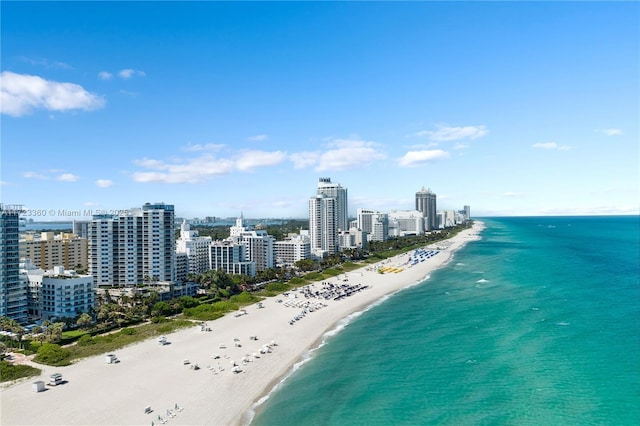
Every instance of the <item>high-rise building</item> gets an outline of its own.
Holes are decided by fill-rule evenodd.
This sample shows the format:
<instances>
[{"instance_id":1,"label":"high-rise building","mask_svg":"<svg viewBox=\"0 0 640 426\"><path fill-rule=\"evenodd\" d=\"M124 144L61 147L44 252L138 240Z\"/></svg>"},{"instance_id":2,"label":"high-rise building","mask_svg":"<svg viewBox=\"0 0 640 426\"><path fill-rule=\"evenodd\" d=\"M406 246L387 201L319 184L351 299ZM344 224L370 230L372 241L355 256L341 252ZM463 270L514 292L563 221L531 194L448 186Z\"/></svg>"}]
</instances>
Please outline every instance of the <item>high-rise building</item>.
<instances>
[{"instance_id":1,"label":"high-rise building","mask_svg":"<svg viewBox=\"0 0 640 426\"><path fill-rule=\"evenodd\" d=\"M314 255L320 256L324 253L336 253L338 249L337 203L336 198L328 196L324 194L319 194L309 199L309 231L311 243L311 250Z\"/></svg>"},{"instance_id":2,"label":"high-rise building","mask_svg":"<svg viewBox=\"0 0 640 426\"><path fill-rule=\"evenodd\" d=\"M94 278L98 286L130 286L149 281L174 281L176 269L174 235L174 206L161 203L151 204L147 203L141 208L136 208L118 215L94 215L89 228L89 271Z\"/></svg>"},{"instance_id":3,"label":"high-rise building","mask_svg":"<svg viewBox=\"0 0 640 426\"><path fill-rule=\"evenodd\" d=\"M191 230L189 225L185 219L181 225L180 236L176 242L176 253L186 253L188 257L187 273L201 274L210 269L209 247L212 241L212 237L200 237L197 231Z\"/></svg>"},{"instance_id":4,"label":"high-rise building","mask_svg":"<svg viewBox=\"0 0 640 426\"><path fill-rule=\"evenodd\" d=\"M267 269L275 267L275 260L274 251L275 237L268 235L267 230L254 230L253 228L244 226L243 214L237 219L235 226L230 227L230 235L229 239L235 243L244 245L247 248L245 252L248 260L255 262L255 267L257 271L263 271Z\"/></svg>"},{"instance_id":5,"label":"high-rise building","mask_svg":"<svg viewBox=\"0 0 640 426\"><path fill-rule=\"evenodd\" d=\"M317 187L317 194L323 194L329 197L334 197L336 200L337 229L345 231L349 229L348 212L347 189L342 187L339 183L333 183L330 178L320 178Z\"/></svg>"},{"instance_id":6,"label":"high-rise building","mask_svg":"<svg viewBox=\"0 0 640 426\"><path fill-rule=\"evenodd\" d=\"M0 203L0 316L7 317L21 323L26 323L28 318L28 285L23 282L20 278L19 239L19 216L23 209L21 205L7 205Z\"/></svg>"},{"instance_id":7,"label":"high-rise building","mask_svg":"<svg viewBox=\"0 0 640 426\"><path fill-rule=\"evenodd\" d=\"M429 189L422 188L422 189L416 193L416 210L420 211L425 219L425 226L427 230L436 229L438 226L436 214L437 213L436 204L436 194Z\"/></svg>"},{"instance_id":8,"label":"high-rise building","mask_svg":"<svg viewBox=\"0 0 640 426\"><path fill-rule=\"evenodd\" d=\"M358 229L364 232L368 235L368 241L383 241L387 239L389 230L388 215L375 210L359 208L357 212L357 229Z\"/></svg>"}]
</instances>

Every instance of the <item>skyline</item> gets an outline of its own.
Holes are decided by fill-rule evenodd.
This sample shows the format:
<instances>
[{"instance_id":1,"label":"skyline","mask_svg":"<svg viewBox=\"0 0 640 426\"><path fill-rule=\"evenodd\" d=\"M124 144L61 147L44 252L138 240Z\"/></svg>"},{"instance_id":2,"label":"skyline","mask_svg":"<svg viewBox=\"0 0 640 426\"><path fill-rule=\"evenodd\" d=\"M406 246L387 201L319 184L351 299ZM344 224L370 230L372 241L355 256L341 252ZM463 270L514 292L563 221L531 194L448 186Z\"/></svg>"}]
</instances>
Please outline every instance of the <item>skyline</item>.
<instances>
[{"instance_id":1,"label":"skyline","mask_svg":"<svg viewBox=\"0 0 640 426\"><path fill-rule=\"evenodd\" d=\"M349 190L349 217L360 207L383 211L415 208L415 193L425 186L437 194L438 209L458 209L470 204L473 216L603 214L639 214L640 199L638 142L640 35L637 3L460 3L456 2L388 3L208 2L180 3L2 2L1 97L1 202L50 211L121 210L161 201L175 206L179 217L258 217L305 218L319 178L327 177Z\"/></svg>"}]
</instances>

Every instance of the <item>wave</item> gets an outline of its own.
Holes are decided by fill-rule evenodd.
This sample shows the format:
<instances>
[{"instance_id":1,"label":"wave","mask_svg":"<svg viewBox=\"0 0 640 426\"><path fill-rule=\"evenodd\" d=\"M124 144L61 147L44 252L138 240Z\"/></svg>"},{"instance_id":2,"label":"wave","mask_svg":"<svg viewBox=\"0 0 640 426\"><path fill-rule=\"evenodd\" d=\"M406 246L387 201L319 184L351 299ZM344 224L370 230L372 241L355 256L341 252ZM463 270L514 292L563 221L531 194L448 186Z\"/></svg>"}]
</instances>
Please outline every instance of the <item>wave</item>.
<instances>
[{"instance_id":1,"label":"wave","mask_svg":"<svg viewBox=\"0 0 640 426\"><path fill-rule=\"evenodd\" d=\"M486 283L491 281L485 279L481 279L475 282L480 283Z\"/></svg>"}]
</instances>

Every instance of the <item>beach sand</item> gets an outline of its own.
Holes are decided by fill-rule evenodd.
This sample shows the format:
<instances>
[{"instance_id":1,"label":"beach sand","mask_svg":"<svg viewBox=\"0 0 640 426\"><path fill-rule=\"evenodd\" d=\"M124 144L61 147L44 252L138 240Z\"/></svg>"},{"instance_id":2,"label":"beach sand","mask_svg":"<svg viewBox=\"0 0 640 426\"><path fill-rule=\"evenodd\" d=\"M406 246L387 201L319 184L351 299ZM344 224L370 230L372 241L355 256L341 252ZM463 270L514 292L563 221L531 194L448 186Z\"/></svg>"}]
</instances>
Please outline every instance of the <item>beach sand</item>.
<instances>
[{"instance_id":1,"label":"beach sand","mask_svg":"<svg viewBox=\"0 0 640 426\"><path fill-rule=\"evenodd\" d=\"M373 304L384 296L421 281L433 271L447 263L454 252L467 242L477 239L483 223L475 221L474 228L461 232L452 239L433 244L441 249L439 253L408 268L409 252L326 281L338 285L367 285L366 289L339 300L308 299L298 290L290 292L289 297L281 296L265 299L261 308L256 304L245 307L246 315L238 316L233 313L206 324L212 331L203 331L196 325L165 336L171 344L161 345L154 339L138 343L114 352L120 362L108 365L103 355L85 359L66 367L37 366L43 369L42 375L0 390L0 425L129 425L161 425L163 420L168 425L241 425L250 422L254 404L271 390L309 350L317 346L326 332L334 328L340 320ZM51 373L61 373L66 383L38 392L33 391L33 382L40 380L47 382ZM291 319L303 312L303 302L326 304L291 324ZM398 269L381 274L374 269L380 266ZM273 342L269 353L260 353L263 348ZM234 361L242 371L237 374L232 371ZM314 283L312 291L320 291L322 283ZM151 413L145 413L145 407L151 407ZM200 369L192 368L196 363Z\"/></svg>"}]
</instances>

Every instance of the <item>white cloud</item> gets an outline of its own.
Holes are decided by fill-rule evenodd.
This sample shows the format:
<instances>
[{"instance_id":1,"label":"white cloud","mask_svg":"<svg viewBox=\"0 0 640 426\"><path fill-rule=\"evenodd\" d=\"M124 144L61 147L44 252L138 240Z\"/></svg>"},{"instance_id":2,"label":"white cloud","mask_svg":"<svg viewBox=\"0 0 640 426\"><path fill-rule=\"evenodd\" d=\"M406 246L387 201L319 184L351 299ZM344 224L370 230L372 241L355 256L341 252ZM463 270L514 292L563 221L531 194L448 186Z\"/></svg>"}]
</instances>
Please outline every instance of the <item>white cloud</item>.
<instances>
[{"instance_id":1,"label":"white cloud","mask_svg":"<svg viewBox=\"0 0 640 426\"><path fill-rule=\"evenodd\" d=\"M536 143L532 145L533 148L551 150L557 150L566 151L572 148L568 147L570 146L563 145L559 145L555 142L547 142L545 143Z\"/></svg>"},{"instance_id":2,"label":"white cloud","mask_svg":"<svg viewBox=\"0 0 640 426\"><path fill-rule=\"evenodd\" d=\"M420 151L409 151L402 157L398 161L399 166L404 167L413 167L422 165L432 161L449 157L449 153L445 151L441 150L422 150Z\"/></svg>"},{"instance_id":3,"label":"white cloud","mask_svg":"<svg viewBox=\"0 0 640 426\"><path fill-rule=\"evenodd\" d=\"M268 135L266 134L261 134L257 135L251 136L246 139L249 141L264 141L268 139Z\"/></svg>"},{"instance_id":4,"label":"white cloud","mask_svg":"<svg viewBox=\"0 0 640 426\"><path fill-rule=\"evenodd\" d=\"M1 180L0 181L0 186L8 186L9 184L9 182Z\"/></svg>"},{"instance_id":5,"label":"white cloud","mask_svg":"<svg viewBox=\"0 0 640 426\"><path fill-rule=\"evenodd\" d=\"M146 183L150 182L173 183L196 183L203 182L215 176L227 174L233 171L234 167L233 161L226 159L218 159L209 154L206 154L200 157L187 160L183 162L169 163L159 160L150 159L136 160L134 163L144 168L153 170L135 172L132 176L135 181Z\"/></svg>"},{"instance_id":6,"label":"white cloud","mask_svg":"<svg viewBox=\"0 0 640 426\"><path fill-rule=\"evenodd\" d=\"M418 132L413 135L418 137L427 136L430 140L439 142L468 139L473 140L484 136L489 133L484 125L475 126L453 127L442 125L437 125L438 129L434 131L426 130Z\"/></svg>"},{"instance_id":7,"label":"white cloud","mask_svg":"<svg viewBox=\"0 0 640 426\"><path fill-rule=\"evenodd\" d=\"M46 80L38 76L18 74L9 71L5 71L0 74L0 84L1 88L0 103L1 113L17 117L25 115L37 108L42 108L50 111L85 110L91 110L103 107L105 103L103 98L87 91L79 85L71 83L64 83Z\"/></svg>"},{"instance_id":8,"label":"white cloud","mask_svg":"<svg viewBox=\"0 0 640 426\"><path fill-rule=\"evenodd\" d=\"M23 173L23 177L31 179L35 179L44 180L49 179L49 177L43 174L35 172L28 171Z\"/></svg>"},{"instance_id":9,"label":"white cloud","mask_svg":"<svg viewBox=\"0 0 640 426\"><path fill-rule=\"evenodd\" d=\"M74 182L78 180L79 178L78 176L70 173L63 173L56 178L56 180L66 182Z\"/></svg>"},{"instance_id":10,"label":"white cloud","mask_svg":"<svg viewBox=\"0 0 640 426\"><path fill-rule=\"evenodd\" d=\"M386 158L385 154L378 150L378 146L375 142L365 141L354 139L334 139L327 146L329 149L323 152L319 151L311 152L304 152L292 154L289 158L294 164L294 168L302 168L314 166L316 171L321 171L342 170L363 167L377 160L381 160Z\"/></svg>"},{"instance_id":11,"label":"white cloud","mask_svg":"<svg viewBox=\"0 0 640 426\"><path fill-rule=\"evenodd\" d=\"M189 144L181 149L188 152L209 151L218 151L225 147L225 144L220 144L208 143L203 145L199 144Z\"/></svg>"},{"instance_id":12,"label":"white cloud","mask_svg":"<svg viewBox=\"0 0 640 426\"><path fill-rule=\"evenodd\" d=\"M113 181L108 179L99 179L95 181L95 183L96 185L101 188L107 188L112 186L113 185Z\"/></svg>"},{"instance_id":13,"label":"white cloud","mask_svg":"<svg viewBox=\"0 0 640 426\"><path fill-rule=\"evenodd\" d=\"M602 133L606 135L607 136L617 136L623 134L623 132L621 129L615 128L611 128L609 129L604 129L600 131Z\"/></svg>"},{"instance_id":14,"label":"white cloud","mask_svg":"<svg viewBox=\"0 0 640 426\"><path fill-rule=\"evenodd\" d=\"M98 78L101 80L111 80L113 76L110 72L104 71L102 71L98 73Z\"/></svg>"},{"instance_id":15,"label":"white cloud","mask_svg":"<svg viewBox=\"0 0 640 426\"><path fill-rule=\"evenodd\" d=\"M124 69L118 72L118 74L120 78L125 79L129 79L133 77L134 76L138 76L143 77L146 75L144 71L137 70L131 69Z\"/></svg>"},{"instance_id":16,"label":"white cloud","mask_svg":"<svg viewBox=\"0 0 640 426\"><path fill-rule=\"evenodd\" d=\"M244 171L249 171L259 167L273 166L282 162L286 158L286 154L281 151L270 152L262 151L244 151L235 159L235 166L237 170Z\"/></svg>"}]
</instances>

